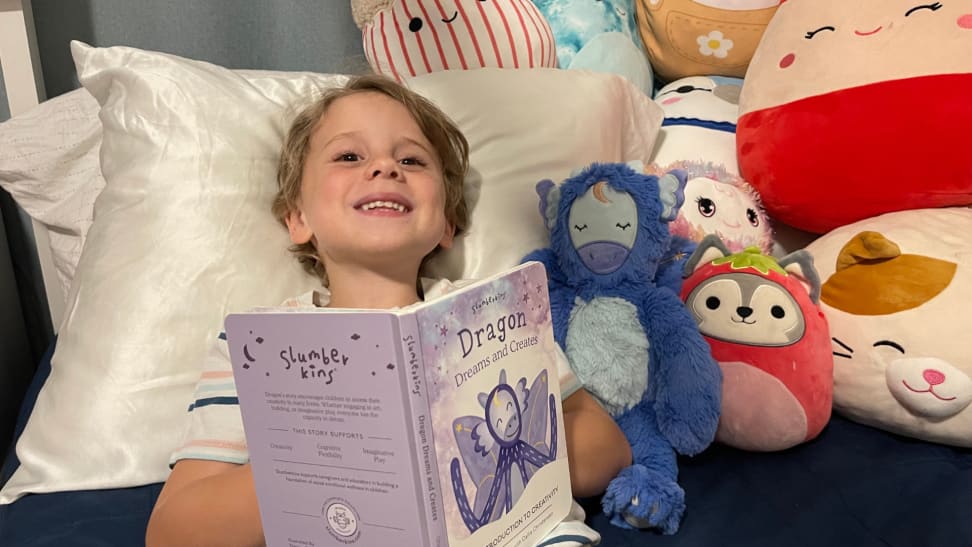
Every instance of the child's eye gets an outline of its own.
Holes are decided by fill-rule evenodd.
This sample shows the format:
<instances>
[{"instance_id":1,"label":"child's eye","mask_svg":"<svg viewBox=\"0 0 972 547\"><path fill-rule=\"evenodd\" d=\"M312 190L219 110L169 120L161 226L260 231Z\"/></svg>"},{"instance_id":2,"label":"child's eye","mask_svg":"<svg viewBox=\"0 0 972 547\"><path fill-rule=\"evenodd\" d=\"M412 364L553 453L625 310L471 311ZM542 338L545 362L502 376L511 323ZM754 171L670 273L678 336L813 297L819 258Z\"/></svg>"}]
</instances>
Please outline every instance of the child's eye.
<instances>
[{"instance_id":1,"label":"child's eye","mask_svg":"<svg viewBox=\"0 0 972 547\"><path fill-rule=\"evenodd\" d=\"M400 163L404 165L424 166L427 164L422 160L415 157L408 157L401 160Z\"/></svg>"},{"instance_id":2,"label":"child's eye","mask_svg":"<svg viewBox=\"0 0 972 547\"><path fill-rule=\"evenodd\" d=\"M345 162L352 162L357 161L361 158L356 153L346 152L340 154L337 158L338 161Z\"/></svg>"}]
</instances>

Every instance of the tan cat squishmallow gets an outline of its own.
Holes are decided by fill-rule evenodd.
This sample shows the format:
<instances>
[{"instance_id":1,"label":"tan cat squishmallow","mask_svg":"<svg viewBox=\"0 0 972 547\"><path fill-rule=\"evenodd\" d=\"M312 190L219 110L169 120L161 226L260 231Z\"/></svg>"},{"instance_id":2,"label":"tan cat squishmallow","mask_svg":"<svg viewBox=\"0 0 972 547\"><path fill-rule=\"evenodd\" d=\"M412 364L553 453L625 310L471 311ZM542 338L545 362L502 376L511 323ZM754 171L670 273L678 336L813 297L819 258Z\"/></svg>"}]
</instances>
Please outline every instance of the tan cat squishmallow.
<instances>
[{"instance_id":1,"label":"tan cat squishmallow","mask_svg":"<svg viewBox=\"0 0 972 547\"><path fill-rule=\"evenodd\" d=\"M789 0L782 4L768 25L747 72L740 97L736 137L740 173L758 190L769 213L774 219L803 230L821 234L840 226L891 211L972 204L972 29L972 1L927 2L922 0Z\"/></svg>"},{"instance_id":2,"label":"tan cat squishmallow","mask_svg":"<svg viewBox=\"0 0 972 547\"><path fill-rule=\"evenodd\" d=\"M639 31L651 65L657 76L666 82L690 76L713 75L743 77L765 28L779 5L779 0L634 0Z\"/></svg>"},{"instance_id":3,"label":"tan cat squishmallow","mask_svg":"<svg viewBox=\"0 0 972 547\"><path fill-rule=\"evenodd\" d=\"M834 410L853 420L903 435L950 445L972 447L972 354L969 350L972 318L972 208L947 208L912 210L886 214L834 230L807 246L823 281L820 302L829 323L834 360Z\"/></svg>"}]
</instances>

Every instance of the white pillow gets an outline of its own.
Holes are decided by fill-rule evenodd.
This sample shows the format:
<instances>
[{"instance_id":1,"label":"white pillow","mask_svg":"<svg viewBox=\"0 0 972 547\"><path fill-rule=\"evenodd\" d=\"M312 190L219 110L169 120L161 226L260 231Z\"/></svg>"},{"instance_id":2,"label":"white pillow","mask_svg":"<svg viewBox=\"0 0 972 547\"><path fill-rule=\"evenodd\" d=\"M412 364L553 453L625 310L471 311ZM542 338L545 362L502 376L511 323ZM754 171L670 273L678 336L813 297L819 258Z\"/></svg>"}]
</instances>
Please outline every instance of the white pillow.
<instances>
[{"instance_id":1,"label":"white pillow","mask_svg":"<svg viewBox=\"0 0 972 547\"><path fill-rule=\"evenodd\" d=\"M30 216L48 227L52 256L62 295L68 294L87 231L92 221L93 203L105 184L100 171L98 153L101 142L101 125L97 117L100 106L87 90L81 88L51 99L26 112L0 124L0 184Z\"/></svg>"},{"instance_id":2,"label":"white pillow","mask_svg":"<svg viewBox=\"0 0 972 547\"><path fill-rule=\"evenodd\" d=\"M181 439L186 411L207 345L217 333L224 314L257 305L274 305L317 284L288 253L286 232L269 214L277 155L295 103L302 103L321 89L341 83L344 77L267 71L244 76L207 63L123 47L96 49L75 42L72 47L81 83L102 103L102 168L108 184L96 202L94 219L78 268L48 379L16 449L22 463L0 494L0 503L9 503L25 493L135 486L166 479L168 456ZM472 148L473 225L456 247L433 264L432 274L453 277L479 276L517 262L527 251L546 244L534 189L537 179L562 177L587 161L647 160L661 120L660 109L619 76L578 71L498 70L438 72L409 83L442 107L466 133Z\"/></svg>"},{"instance_id":3,"label":"white pillow","mask_svg":"<svg viewBox=\"0 0 972 547\"><path fill-rule=\"evenodd\" d=\"M523 256L550 243L539 209L535 184L546 177L559 182L577 168L595 161L648 160L663 117L662 109L621 76L585 71L549 69L517 70L490 68L469 71L442 71L407 80L408 85L440 106L464 132L470 144L470 172L467 178L467 199L473 204L470 230L457 239L451 251L437 255L431 262L426 275L452 279L485 277L520 262Z\"/></svg>"}]
</instances>

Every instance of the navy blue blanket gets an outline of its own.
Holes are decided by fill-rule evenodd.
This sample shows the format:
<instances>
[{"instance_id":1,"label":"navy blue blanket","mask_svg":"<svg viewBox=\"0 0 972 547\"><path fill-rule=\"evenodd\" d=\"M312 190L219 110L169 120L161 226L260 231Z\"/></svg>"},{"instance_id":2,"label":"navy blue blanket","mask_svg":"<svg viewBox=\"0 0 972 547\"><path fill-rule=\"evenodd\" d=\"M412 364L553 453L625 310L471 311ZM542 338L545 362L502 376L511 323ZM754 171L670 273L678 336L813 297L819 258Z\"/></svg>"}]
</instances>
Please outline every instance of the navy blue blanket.
<instances>
[{"instance_id":1,"label":"navy blue blanket","mask_svg":"<svg viewBox=\"0 0 972 547\"><path fill-rule=\"evenodd\" d=\"M716 445L698 457L680 459L680 482L686 491L687 513L678 534L666 537L650 531L627 531L612 526L600 512L598 499L584 500L590 524L602 533L604 547L650 546L797 547L843 546L862 547L972 547L972 452L891 435L835 416L817 440L784 452L764 454L744 452ZM10 505L0 507L0 547L76 546L135 546L143 543L145 526L161 485L155 484L136 488L29 495ZM18 425L18 433L49 370L49 353L32 386ZM16 462L8 460L3 473L6 479Z\"/></svg>"}]
</instances>

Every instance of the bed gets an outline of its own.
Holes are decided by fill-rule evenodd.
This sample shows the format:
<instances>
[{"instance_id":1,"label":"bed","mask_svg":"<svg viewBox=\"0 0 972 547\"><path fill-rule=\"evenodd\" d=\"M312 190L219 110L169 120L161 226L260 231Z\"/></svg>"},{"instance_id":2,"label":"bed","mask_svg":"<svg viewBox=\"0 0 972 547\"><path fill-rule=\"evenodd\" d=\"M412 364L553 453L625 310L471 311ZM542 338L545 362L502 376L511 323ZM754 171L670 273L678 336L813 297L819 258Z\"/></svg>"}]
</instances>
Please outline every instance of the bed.
<instances>
[{"instance_id":1,"label":"bed","mask_svg":"<svg viewBox=\"0 0 972 547\"><path fill-rule=\"evenodd\" d=\"M104 48L58 41L50 58L74 54L62 73L48 76L58 95L34 108L29 102L44 98L34 83L39 71L28 2L0 2L0 14L17 20L23 41L0 49L12 120L0 128L0 180L31 217L52 319L59 334L39 361L17 365L33 380L18 394L24 401L11 423L19 442L4 455L0 504L0 546L138 545L167 471L167 456L180 440L178 426L199 373L192 359L217 328L223 313L255 305L273 305L311 282L285 254L285 232L266 214L276 153L291 105L312 92L340 83L350 70L343 60L361 44L345 2L328 6L328 16L300 23L315 6L280 8L290 24L346 29L333 61L318 64L284 46L294 60L259 56L223 60L203 27L218 19L206 10L186 13L194 29L170 50L157 43L166 34L143 21L116 37L72 35ZM590 524L602 534L602 545L734 545L972 546L972 450L922 441L859 424L835 414L818 438L784 451L758 454L715 444L699 456L678 460L688 508L677 535L617 529L601 513L598 499L582 500ZM546 243L534 197L524 198L524 183L566 176L579 162L628 160L652 147L662 114L631 85L614 76L551 69L543 75L485 70L461 77L437 72L415 80L415 88L441 105L466 132L473 147L468 193L473 204L473 229L452 253L433 263L434 273L446 277L478 277L497 263L511 262ZM228 26L242 33L269 19L248 13ZM244 273L260 282L236 287L224 281ZM89 15L121 11L121 5L95 4ZM35 1L34 13L51 16L51 5ZM67 83L75 72L83 87L72 91ZM517 230L499 228L512 222L527 223ZM163 21L179 20L170 8ZM585 108L562 114L583 100ZM230 70L229 65L267 70ZM590 135L610 135L592 142Z\"/></svg>"}]
</instances>

